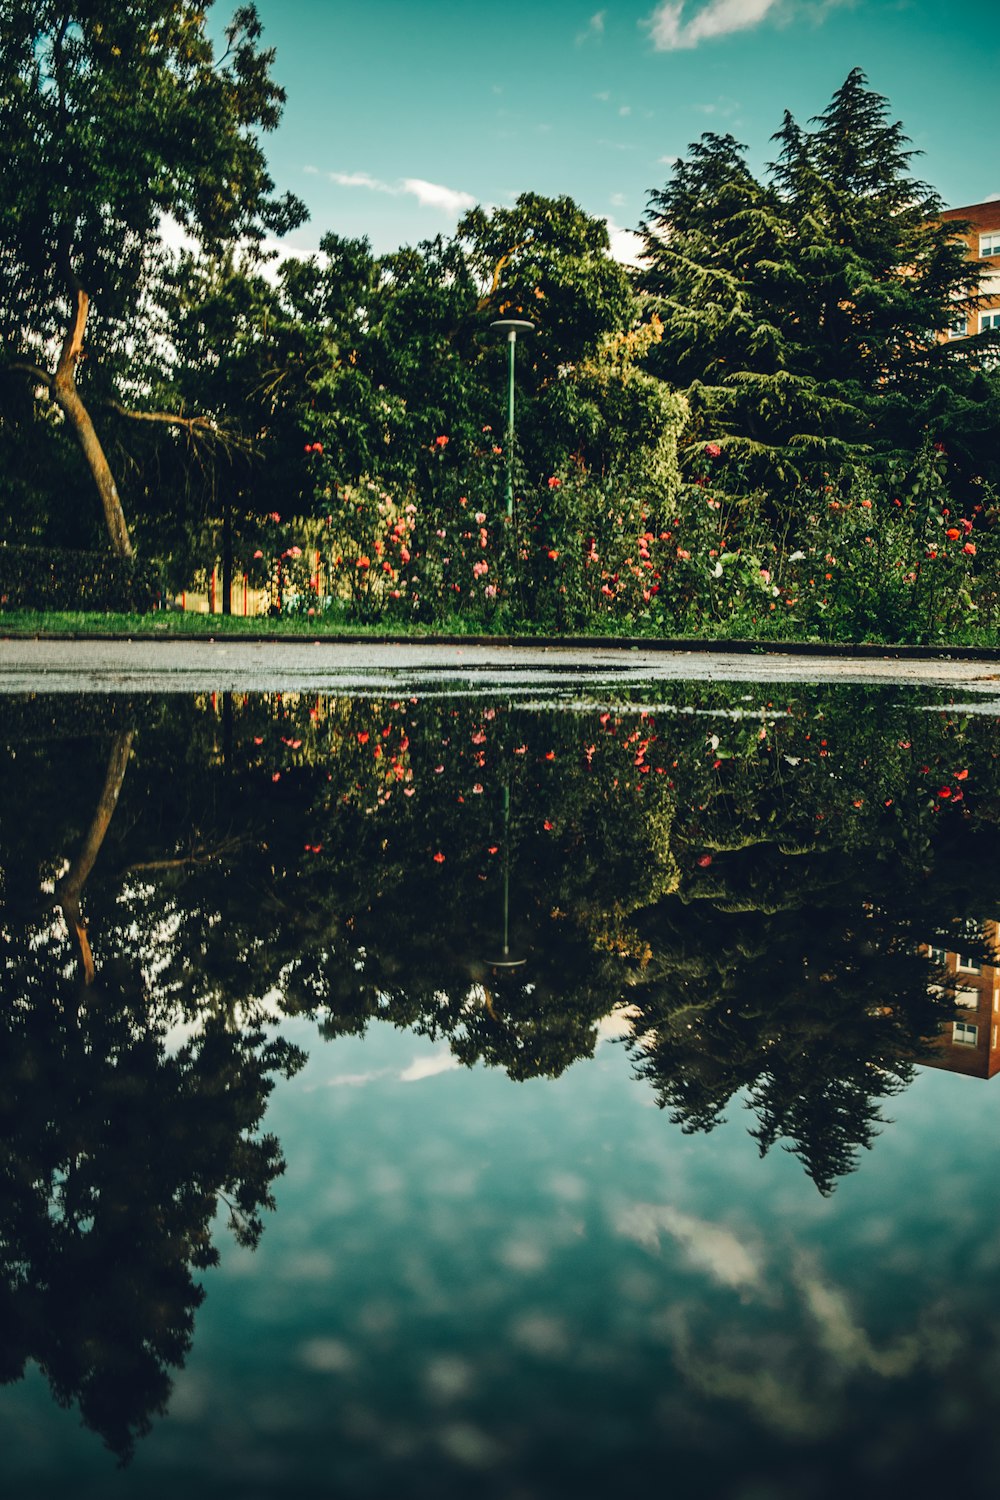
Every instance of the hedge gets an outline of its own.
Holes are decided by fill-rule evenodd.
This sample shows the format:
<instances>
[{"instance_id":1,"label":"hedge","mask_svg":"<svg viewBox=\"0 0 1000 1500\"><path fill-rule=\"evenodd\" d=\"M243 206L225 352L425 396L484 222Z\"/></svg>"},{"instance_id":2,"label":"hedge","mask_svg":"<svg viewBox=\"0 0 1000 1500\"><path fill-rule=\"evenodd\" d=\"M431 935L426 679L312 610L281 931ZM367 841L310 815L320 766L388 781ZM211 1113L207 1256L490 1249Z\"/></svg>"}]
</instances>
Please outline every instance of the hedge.
<instances>
[{"instance_id":1,"label":"hedge","mask_svg":"<svg viewBox=\"0 0 1000 1500\"><path fill-rule=\"evenodd\" d=\"M0 549L0 609L19 609L145 613L154 608L162 596L163 588L157 565L149 561L119 557L110 553L2 545Z\"/></svg>"}]
</instances>

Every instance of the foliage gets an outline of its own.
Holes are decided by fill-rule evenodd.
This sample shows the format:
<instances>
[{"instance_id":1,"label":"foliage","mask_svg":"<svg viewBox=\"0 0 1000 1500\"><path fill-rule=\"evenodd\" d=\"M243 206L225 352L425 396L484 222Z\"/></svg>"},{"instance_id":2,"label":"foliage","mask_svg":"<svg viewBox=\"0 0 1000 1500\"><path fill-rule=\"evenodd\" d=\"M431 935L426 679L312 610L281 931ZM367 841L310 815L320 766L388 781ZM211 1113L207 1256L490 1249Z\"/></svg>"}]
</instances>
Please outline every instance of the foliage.
<instances>
[{"instance_id":1,"label":"foliage","mask_svg":"<svg viewBox=\"0 0 1000 1500\"><path fill-rule=\"evenodd\" d=\"M0 321L4 363L50 397L78 437L101 498L115 551L127 553L131 548L116 486L83 396L91 406L106 402L121 415L144 387L142 361L136 357L135 325L160 257L160 219L168 213L214 254L234 239L259 243L267 229L280 233L303 220L305 207L291 196L276 199L256 132L276 126L285 96L269 77L274 54L260 48L261 27L253 5L241 6L227 28L225 53L215 56L205 11L180 0L102 0L81 6L4 0L0 10L0 258L6 291ZM87 361L78 385L85 330ZM52 346L62 347L52 370Z\"/></svg>"},{"instance_id":2,"label":"foliage","mask_svg":"<svg viewBox=\"0 0 1000 1500\"><path fill-rule=\"evenodd\" d=\"M685 386L692 405L691 454L708 438L770 488L775 509L783 510L793 484L847 458L913 452L942 388L959 387L965 376L936 334L954 318L955 301L975 295L979 277L952 225L940 223L938 195L908 173L911 156L901 125L888 117L887 101L867 88L863 73L855 68L809 131L785 114L769 179L759 182L747 168L743 148L732 136L704 135L674 167L669 184L651 194L645 227L647 267L641 282L664 318L664 340L649 356L652 370Z\"/></svg>"},{"instance_id":3,"label":"foliage","mask_svg":"<svg viewBox=\"0 0 1000 1500\"><path fill-rule=\"evenodd\" d=\"M0 545L0 611L40 609L85 610L101 612L131 612L142 615L154 608L162 598L162 583L157 566L147 561L117 557L106 552L75 552L53 547L37 548Z\"/></svg>"}]
</instances>

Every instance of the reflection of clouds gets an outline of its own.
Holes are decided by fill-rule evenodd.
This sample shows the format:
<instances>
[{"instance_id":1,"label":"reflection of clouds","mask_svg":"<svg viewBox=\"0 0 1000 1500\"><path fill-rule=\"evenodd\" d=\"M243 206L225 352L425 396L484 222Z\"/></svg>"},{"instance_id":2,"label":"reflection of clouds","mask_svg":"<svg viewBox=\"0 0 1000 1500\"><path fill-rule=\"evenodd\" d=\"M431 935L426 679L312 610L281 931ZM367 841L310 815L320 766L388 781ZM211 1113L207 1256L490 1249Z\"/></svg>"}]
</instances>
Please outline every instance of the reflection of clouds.
<instances>
[{"instance_id":1,"label":"reflection of clouds","mask_svg":"<svg viewBox=\"0 0 1000 1500\"><path fill-rule=\"evenodd\" d=\"M640 1015L638 1008L630 1004L616 1007L608 1014L599 1019L596 1028L597 1042L611 1041L630 1036L632 1032L632 1020Z\"/></svg>"},{"instance_id":2,"label":"reflection of clouds","mask_svg":"<svg viewBox=\"0 0 1000 1500\"><path fill-rule=\"evenodd\" d=\"M400 1082L411 1082L418 1081L457 1069L462 1066L450 1051L443 1050L426 1057L416 1058L399 1074Z\"/></svg>"},{"instance_id":3,"label":"reflection of clouds","mask_svg":"<svg viewBox=\"0 0 1000 1500\"><path fill-rule=\"evenodd\" d=\"M474 1366L468 1361L456 1355L440 1355L429 1360L423 1372L423 1380L430 1397L437 1402L446 1403L462 1399L474 1394L475 1376Z\"/></svg>"},{"instance_id":4,"label":"reflection of clouds","mask_svg":"<svg viewBox=\"0 0 1000 1500\"><path fill-rule=\"evenodd\" d=\"M555 1197L567 1203L580 1203L587 1195L587 1185L584 1179L577 1174L565 1172L552 1173L547 1182L548 1191Z\"/></svg>"},{"instance_id":5,"label":"reflection of clouds","mask_svg":"<svg viewBox=\"0 0 1000 1500\"><path fill-rule=\"evenodd\" d=\"M689 1262L719 1283L734 1290L763 1291L763 1268L759 1257L730 1229L684 1213L669 1205L637 1204L620 1211L616 1226L619 1233L651 1251L659 1251L662 1232L668 1234L684 1252Z\"/></svg>"},{"instance_id":6,"label":"reflection of clouds","mask_svg":"<svg viewBox=\"0 0 1000 1500\"><path fill-rule=\"evenodd\" d=\"M568 1356L570 1348L570 1338L562 1320L549 1314L541 1312L531 1312L516 1318L510 1326L510 1336L513 1343L541 1358L561 1360Z\"/></svg>"},{"instance_id":7,"label":"reflection of clouds","mask_svg":"<svg viewBox=\"0 0 1000 1500\"><path fill-rule=\"evenodd\" d=\"M497 1258L508 1269L522 1273L532 1273L544 1269L550 1257L537 1240L525 1237L515 1237L507 1240L498 1247Z\"/></svg>"},{"instance_id":8,"label":"reflection of clouds","mask_svg":"<svg viewBox=\"0 0 1000 1500\"><path fill-rule=\"evenodd\" d=\"M369 1070L341 1073L317 1082L307 1083L303 1087L303 1092L312 1092L318 1089L337 1088L360 1088L373 1083L389 1079L405 1083L419 1081L458 1069L462 1065L446 1048L422 1057L417 1057L401 1070L389 1065Z\"/></svg>"},{"instance_id":9,"label":"reflection of clouds","mask_svg":"<svg viewBox=\"0 0 1000 1500\"><path fill-rule=\"evenodd\" d=\"M313 1338L300 1345L297 1352L298 1362L311 1371L326 1374L341 1374L352 1370L355 1364L355 1358L349 1346L341 1340L330 1338Z\"/></svg>"},{"instance_id":10,"label":"reflection of clouds","mask_svg":"<svg viewBox=\"0 0 1000 1500\"><path fill-rule=\"evenodd\" d=\"M485 1469L495 1466L506 1457L502 1447L493 1437L482 1429L469 1423L453 1423L439 1430L436 1440L449 1458L468 1467Z\"/></svg>"},{"instance_id":11,"label":"reflection of clouds","mask_svg":"<svg viewBox=\"0 0 1000 1500\"><path fill-rule=\"evenodd\" d=\"M801 1254L793 1267L792 1278L801 1295L804 1306L816 1329L820 1346L829 1357L845 1371L858 1370L867 1371L887 1379L904 1377L922 1365L936 1366L954 1357L960 1347L957 1335L944 1324L937 1328L925 1317L919 1326L884 1349L876 1348L866 1330L858 1323L843 1292L823 1279L811 1258Z\"/></svg>"},{"instance_id":12,"label":"reflection of clouds","mask_svg":"<svg viewBox=\"0 0 1000 1500\"><path fill-rule=\"evenodd\" d=\"M802 1392L800 1373L792 1369L782 1373L755 1360L751 1368L739 1369L730 1350L725 1350L724 1357L714 1358L698 1349L683 1310L671 1309L667 1321L676 1365L684 1377L701 1395L731 1400L742 1405L767 1426L789 1435L817 1438L835 1426L836 1418L825 1391L818 1400L811 1400Z\"/></svg>"},{"instance_id":13,"label":"reflection of clouds","mask_svg":"<svg viewBox=\"0 0 1000 1500\"><path fill-rule=\"evenodd\" d=\"M663 1205L639 1203L618 1212L617 1231L657 1255L664 1235L669 1236L683 1253L690 1266L726 1288L739 1291L744 1304L756 1304L757 1311L720 1319L718 1298L703 1301L688 1294L649 1314L649 1333L669 1348L688 1385L701 1395L737 1402L759 1421L787 1436L818 1439L834 1431L844 1420L852 1384L866 1377L888 1382L908 1378L921 1369L941 1372L961 1354L962 1340L943 1303L924 1309L904 1333L879 1346L863 1325L846 1292L825 1276L813 1255L790 1254L781 1269L766 1260L761 1247L750 1247L729 1229ZM759 1320L780 1304L783 1308L780 1327ZM622 1294L645 1301L648 1290L640 1281L635 1290L622 1286Z\"/></svg>"}]
</instances>

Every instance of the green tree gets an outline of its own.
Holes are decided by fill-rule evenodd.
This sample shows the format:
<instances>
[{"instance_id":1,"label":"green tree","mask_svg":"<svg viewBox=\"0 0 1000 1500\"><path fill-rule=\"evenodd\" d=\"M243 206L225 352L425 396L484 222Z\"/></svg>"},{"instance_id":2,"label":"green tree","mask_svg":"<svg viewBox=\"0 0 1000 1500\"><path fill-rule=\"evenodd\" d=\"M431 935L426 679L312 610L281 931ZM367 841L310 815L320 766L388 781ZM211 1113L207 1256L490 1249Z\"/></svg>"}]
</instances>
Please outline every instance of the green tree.
<instances>
[{"instance_id":1,"label":"green tree","mask_svg":"<svg viewBox=\"0 0 1000 1500\"><path fill-rule=\"evenodd\" d=\"M675 167L669 184L651 194L644 230L649 267L641 283L662 310L666 336L650 355L651 369L687 387L693 412L692 438L700 444L707 437L759 479L786 483L845 457L912 452L936 393L957 381L953 355L935 336L954 316L954 300L976 294L977 275L951 225L936 220L942 205L937 193L909 173L912 155L900 122L891 122L886 99L869 89L862 71L854 69L824 112L805 130L787 113L775 139L780 150L767 180L758 182L745 163L744 148L730 136L705 135Z\"/></svg>"},{"instance_id":2,"label":"green tree","mask_svg":"<svg viewBox=\"0 0 1000 1500\"><path fill-rule=\"evenodd\" d=\"M159 257L161 216L170 215L212 252L235 240L258 244L267 230L280 233L303 221L306 209L295 197L275 198L258 136L278 123L285 94L270 78L273 53L260 47L261 26L253 5L239 7L225 31L226 50L218 57L208 31L206 8L186 0L0 1L0 259L6 291L0 318L4 362L49 396L76 437L99 495L113 550L126 556L133 550L118 488L90 410L96 403L133 419L211 430L209 419L137 409L145 392L129 375L145 300Z\"/></svg>"}]
</instances>

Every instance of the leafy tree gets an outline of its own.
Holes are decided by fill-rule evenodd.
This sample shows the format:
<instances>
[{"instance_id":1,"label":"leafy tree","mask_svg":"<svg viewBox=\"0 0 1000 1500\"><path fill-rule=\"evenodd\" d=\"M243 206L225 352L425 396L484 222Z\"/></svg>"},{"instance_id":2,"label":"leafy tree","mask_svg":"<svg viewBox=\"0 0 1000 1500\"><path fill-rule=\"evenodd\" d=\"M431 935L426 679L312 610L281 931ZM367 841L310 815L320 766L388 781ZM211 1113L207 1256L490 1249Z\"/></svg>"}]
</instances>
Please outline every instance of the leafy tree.
<instances>
[{"instance_id":1,"label":"leafy tree","mask_svg":"<svg viewBox=\"0 0 1000 1500\"><path fill-rule=\"evenodd\" d=\"M641 282L664 316L665 338L650 354L651 369L688 387L698 443L708 438L753 477L787 483L847 456L912 451L931 403L957 379L952 352L935 337L954 315L954 300L976 293L977 275L951 225L938 222L941 199L908 171L913 154L900 124L890 120L886 99L868 89L863 72L855 68L808 130L787 114L774 139L780 148L767 180L758 182L745 163L744 148L731 136L705 135L675 167L669 184L651 194L644 230L648 267Z\"/></svg>"},{"instance_id":2,"label":"leafy tree","mask_svg":"<svg viewBox=\"0 0 1000 1500\"><path fill-rule=\"evenodd\" d=\"M253 5L240 6L226 29L226 51L217 58L208 30L206 8L185 0L1 1L0 18L0 265L7 290L0 316L4 363L49 396L78 440L100 499L113 550L128 555L132 544L118 489L90 411L96 403L123 417L209 432L209 419L132 408L142 394L131 377L136 327L159 256L161 217L170 214L211 252L236 239L258 244L266 230L282 232L304 220L305 208L295 197L275 198L257 132L276 126L285 96L269 76L274 53L260 48L261 26Z\"/></svg>"}]
</instances>

